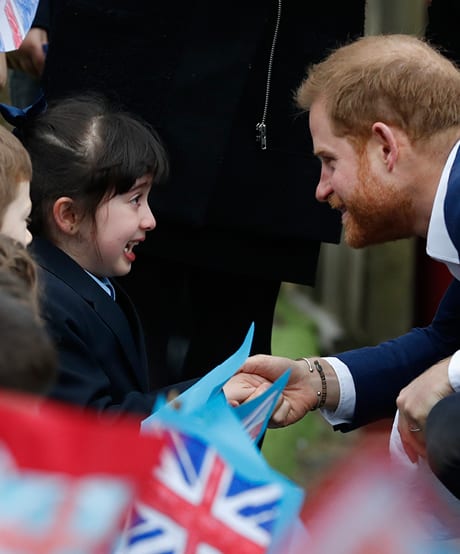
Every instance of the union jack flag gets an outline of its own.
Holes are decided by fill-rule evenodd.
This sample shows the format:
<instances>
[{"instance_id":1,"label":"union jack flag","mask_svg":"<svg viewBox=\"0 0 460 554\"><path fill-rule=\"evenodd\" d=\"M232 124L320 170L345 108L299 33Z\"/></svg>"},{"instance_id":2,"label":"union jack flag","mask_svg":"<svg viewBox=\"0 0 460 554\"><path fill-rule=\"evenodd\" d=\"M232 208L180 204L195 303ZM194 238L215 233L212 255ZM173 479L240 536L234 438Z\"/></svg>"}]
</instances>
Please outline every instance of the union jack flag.
<instances>
[{"instance_id":1,"label":"union jack flag","mask_svg":"<svg viewBox=\"0 0 460 554\"><path fill-rule=\"evenodd\" d=\"M18 49L31 26L38 6L38 0L0 0L0 51L5 52Z\"/></svg>"},{"instance_id":2,"label":"union jack flag","mask_svg":"<svg viewBox=\"0 0 460 554\"><path fill-rule=\"evenodd\" d=\"M276 521L279 515L283 492L282 487L276 482L256 482L240 475L208 444L198 439L171 429L158 431L166 438L160 457L159 464L155 467L150 484L133 510L131 521L120 551L127 554L229 554L263 554L272 542Z\"/></svg>"}]
</instances>

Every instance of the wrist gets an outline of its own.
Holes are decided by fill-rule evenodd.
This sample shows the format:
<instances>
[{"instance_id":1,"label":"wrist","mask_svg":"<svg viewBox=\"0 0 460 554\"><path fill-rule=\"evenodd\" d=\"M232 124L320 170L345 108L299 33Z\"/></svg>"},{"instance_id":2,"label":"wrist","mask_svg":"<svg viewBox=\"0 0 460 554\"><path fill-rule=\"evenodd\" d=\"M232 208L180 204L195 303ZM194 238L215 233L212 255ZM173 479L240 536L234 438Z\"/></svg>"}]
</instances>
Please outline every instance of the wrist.
<instances>
[{"instance_id":1,"label":"wrist","mask_svg":"<svg viewBox=\"0 0 460 554\"><path fill-rule=\"evenodd\" d=\"M296 360L305 362L309 376L309 381L310 385L316 393L317 402L313 410L320 409L326 409L332 411L336 411L340 397L340 389L337 376L331 365L323 359L319 358L307 358L303 357Z\"/></svg>"}]
</instances>

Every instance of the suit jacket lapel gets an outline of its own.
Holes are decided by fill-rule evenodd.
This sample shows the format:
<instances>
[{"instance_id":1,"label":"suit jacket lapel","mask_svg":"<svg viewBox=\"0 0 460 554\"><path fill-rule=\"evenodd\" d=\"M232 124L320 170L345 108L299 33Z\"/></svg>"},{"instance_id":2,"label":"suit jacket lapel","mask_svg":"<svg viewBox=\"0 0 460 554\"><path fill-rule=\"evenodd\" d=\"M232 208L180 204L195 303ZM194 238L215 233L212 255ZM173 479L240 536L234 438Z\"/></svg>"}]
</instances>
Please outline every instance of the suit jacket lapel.
<instances>
[{"instance_id":1,"label":"suit jacket lapel","mask_svg":"<svg viewBox=\"0 0 460 554\"><path fill-rule=\"evenodd\" d=\"M122 348L138 381L141 390L148 390L148 372L143 335L137 315L131 302L122 289L116 284L117 302L112 299L74 260L61 250L42 238L35 238L31 247L31 251L39 264L65 282L81 296L96 312L115 336Z\"/></svg>"}]
</instances>

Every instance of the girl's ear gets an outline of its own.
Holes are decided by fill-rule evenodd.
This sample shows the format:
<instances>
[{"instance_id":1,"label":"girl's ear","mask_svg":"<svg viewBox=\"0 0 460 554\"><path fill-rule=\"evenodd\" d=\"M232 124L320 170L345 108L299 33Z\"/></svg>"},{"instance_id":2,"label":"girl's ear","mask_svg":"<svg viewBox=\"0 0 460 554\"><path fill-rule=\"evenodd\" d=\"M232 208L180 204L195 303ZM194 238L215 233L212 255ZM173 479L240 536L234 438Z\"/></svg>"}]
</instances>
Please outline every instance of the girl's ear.
<instances>
[{"instance_id":1,"label":"girl's ear","mask_svg":"<svg viewBox=\"0 0 460 554\"><path fill-rule=\"evenodd\" d=\"M380 157L382 161L387 167L388 171L392 171L398 159L399 153L399 146L397 138L392 128L381 122L375 122L372 128L373 137L376 139L378 146L379 144Z\"/></svg>"},{"instance_id":2,"label":"girl's ear","mask_svg":"<svg viewBox=\"0 0 460 554\"><path fill-rule=\"evenodd\" d=\"M74 200L69 197L60 197L54 202L53 209L53 217L56 225L64 234L74 235L78 230L79 219L78 214Z\"/></svg>"}]
</instances>

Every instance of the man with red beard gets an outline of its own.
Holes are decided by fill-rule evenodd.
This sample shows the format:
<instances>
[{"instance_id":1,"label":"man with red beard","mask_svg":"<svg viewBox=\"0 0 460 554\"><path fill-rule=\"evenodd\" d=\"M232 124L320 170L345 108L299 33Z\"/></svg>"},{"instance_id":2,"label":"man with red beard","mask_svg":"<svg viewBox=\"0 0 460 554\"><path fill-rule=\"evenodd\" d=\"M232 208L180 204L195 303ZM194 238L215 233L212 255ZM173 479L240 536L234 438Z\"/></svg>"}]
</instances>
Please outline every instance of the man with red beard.
<instances>
[{"instance_id":1,"label":"man with red beard","mask_svg":"<svg viewBox=\"0 0 460 554\"><path fill-rule=\"evenodd\" d=\"M297 104L309 114L314 151L323 166L315 197L342 213L345 241L353 248L414 236L426 237L428 255L446 264L455 278L446 293L431 324L425 328L416 328L404 335L376 346L357 349L322 358L292 359L259 355L248 359L241 371L273 380L289 367L292 371L282 405L273 420L273 426L283 426L294 422L318 407L336 430L348 431L399 412L392 438L394 448L414 462L426 457L436 475L458 497L460 442L448 452L440 438L427 435L427 417L434 405L449 399L450 410L453 401L460 421L460 230L460 72L452 63L423 41L405 34L366 37L336 50L324 61L312 67L297 93ZM435 449L444 456L429 456Z\"/></svg>"}]
</instances>

